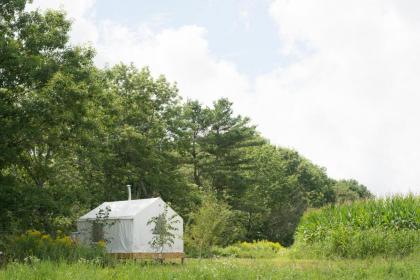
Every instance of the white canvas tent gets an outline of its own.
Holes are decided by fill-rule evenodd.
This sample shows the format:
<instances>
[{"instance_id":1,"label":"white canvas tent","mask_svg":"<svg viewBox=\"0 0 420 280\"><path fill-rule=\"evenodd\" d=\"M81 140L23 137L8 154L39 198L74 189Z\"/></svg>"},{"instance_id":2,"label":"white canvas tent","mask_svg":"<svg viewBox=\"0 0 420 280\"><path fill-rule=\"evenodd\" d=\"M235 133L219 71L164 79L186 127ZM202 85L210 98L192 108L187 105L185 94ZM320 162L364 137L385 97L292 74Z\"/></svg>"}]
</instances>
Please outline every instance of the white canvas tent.
<instances>
[{"instance_id":1,"label":"white canvas tent","mask_svg":"<svg viewBox=\"0 0 420 280\"><path fill-rule=\"evenodd\" d=\"M153 225L147 225L147 222L153 217L157 216L162 213L166 204L161 198L152 198L148 199L130 200L123 201L105 202L81 217L77 222L79 238L82 243L91 243L95 237L94 222L97 218L98 212L110 209L105 225L101 228L102 239L107 240L107 251L110 253L154 253L153 249L149 244L153 236L152 231ZM178 223L176 225L177 230L173 232L175 236L173 247L165 246L164 253L183 253L183 219L177 214ZM168 218L177 213L168 206Z\"/></svg>"}]
</instances>

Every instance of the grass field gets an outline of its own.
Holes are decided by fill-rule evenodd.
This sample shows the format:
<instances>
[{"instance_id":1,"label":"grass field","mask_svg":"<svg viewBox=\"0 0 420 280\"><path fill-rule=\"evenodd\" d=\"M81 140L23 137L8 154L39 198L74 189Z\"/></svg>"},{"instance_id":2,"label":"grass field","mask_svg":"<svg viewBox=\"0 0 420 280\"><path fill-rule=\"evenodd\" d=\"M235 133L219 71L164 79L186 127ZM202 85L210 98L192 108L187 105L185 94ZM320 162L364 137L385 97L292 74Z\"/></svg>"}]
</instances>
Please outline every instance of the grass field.
<instances>
[{"instance_id":1,"label":"grass field","mask_svg":"<svg viewBox=\"0 0 420 280\"><path fill-rule=\"evenodd\" d=\"M167 263L162 265L151 263L120 263L112 267L103 267L90 263L81 263L67 264L63 262L57 264L45 261L41 261L30 264L21 264L13 263L0 270L0 279L23 279L27 280L34 279L44 280L49 279L178 279L330 279L420 279L420 254L417 252L407 257L387 259L380 258L358 259L353 260L339 259L335 260L327 259L322 260L296 259L291 259L286 256L270 259L241 259L231 258L209 259L188 259L184 265Z\"/></svg>"},{"instance_id":2,"label":"grass field","mask_svg":"<svg viewBox=\"0 0 420 280\"><path fill-rule=\"evenodd\" d=\"M29 231L10 240L9 253L17 262L13 262L0 269L0 279L37 279L41 280L54 279L72 280L83 279L239 279L406 279L420 279L420 198L412 196L397 197L355 202L350 204L334 205L307 212L300 223L297 233L297 243L289 250L279 244L267 241L237 243L224 248L217 248L213 251L220 256L236 256L205 259L188 259L184 265L167 263L163 264L152 262L118 262L103 255L104 251L95 247L92 252L83 247L79 247L66 237L51 238L36 231Z\"/></svg>"}]
</instances>

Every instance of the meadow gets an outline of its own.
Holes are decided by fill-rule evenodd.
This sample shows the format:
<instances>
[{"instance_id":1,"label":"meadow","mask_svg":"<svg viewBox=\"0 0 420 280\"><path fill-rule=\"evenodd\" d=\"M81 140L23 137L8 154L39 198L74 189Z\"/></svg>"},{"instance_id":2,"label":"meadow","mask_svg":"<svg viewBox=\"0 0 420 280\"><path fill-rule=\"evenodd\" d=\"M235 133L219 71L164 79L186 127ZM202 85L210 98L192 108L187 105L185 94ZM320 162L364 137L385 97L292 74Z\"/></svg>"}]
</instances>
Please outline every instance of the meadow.
<instances>
[{"instance_id":1,"label":"meadow","mask_svg":"<svg viewBox=\"0 0 420 280\"><path fill-rule=\"evenodd\" d=\"M58 263L43 261L26 264L13 263L8 265L6 269L0 271L0 279L37 279L41 280L56 279L169 279L420 279L420 254L416 253L406 257L386 259L382 258L356 259L352 260L342 259L295 259L285 256L269 259L218 258L210 259L187 259L185 265L167 263L162 265L154 263L139 263L133 262L119 263L112 267L103 267L93 262L81 262L71 264L63 262Z\"/></svg>"},{"instance_id":2,"label":"meadow","mask_svg":"<svg viewBox=\"0 0 420 280\"><path fill-rule=\"evenodd\" d=\"M296 234L296 243L290 248L286 248L275 242L266 241L240 242L224 247L213 247L212 252L213 258L188 258L184 264L167 262L161 264L153 261L143 262L128 261L124 262L113 259L106 255L103 243L90 248L79 245L64 235L52 237L33 230L10 239L6 251L10 257L7 264L0 271L0 279L181 279L420 279L420 198L414 196L394 197L390 198L369 200L330 206L308 211L302 219Z\"/></svg>"}]
</instances>

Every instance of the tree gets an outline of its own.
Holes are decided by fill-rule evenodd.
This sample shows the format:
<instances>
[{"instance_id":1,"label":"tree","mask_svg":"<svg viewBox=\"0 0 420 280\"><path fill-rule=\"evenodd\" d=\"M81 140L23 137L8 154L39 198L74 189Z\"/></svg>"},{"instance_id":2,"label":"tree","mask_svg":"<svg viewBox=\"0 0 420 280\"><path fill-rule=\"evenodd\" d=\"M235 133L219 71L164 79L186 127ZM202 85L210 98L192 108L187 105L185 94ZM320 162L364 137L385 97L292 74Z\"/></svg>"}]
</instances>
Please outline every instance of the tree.
<instances>
[{"instance_id":1,"label":"tree","mask_svg":"<svg viewBox=\"0 0 420 280\"><path fill-rule=\"evenodd\" d=\"M203 166L203 172L209 181L212 187L220 197L224 194L230 196L239 197L245 192L247 187L250 183L249 177L247 177L245 171L252 168L252 159L249 155L248 148L259 146L264 143L257 133L255 126L249 124L251 119L233 115L232 103L226 99L221 99L214 102L212 111L210 127L208 135L203 139L202 148L208 155ZM235 206L234 201L230 201L231 205Z\"/></svg>"},{"instance_id":2,"label":"tree","mask_svg":"<svg viewBox=\"0 0 420 280\"><path fill-rule=\"evenodd\" d=\"M105 242L105 244L109 244L112 240L108 239L108 238L105 233L106 229L111 227L117 222L109 219L111 208L107 206L104 208L99 209L98 213L96 213L96 217L92 222L92 243Z\"/></svg>"},{"instance_id":3,"label":"tree","mask_svg":"<svg viewBox=\"0 0 420 280\"><path fill-rule=\"evenodd\" d=\"M3 226L8 230L12 228L39 227L51 231L54 218L60 215L66 216L70 213L69 208L76 200L77 192L66 192L72 198L63 199L63 182L58 181L63 178L62 174L76 175L71 187L77 185L79 177L74 168L77 164L75 147L89 124L89 109L97 92L96 72L93 63L93 50L89 48L72 47L67 45L70 23L61 12L50 11L43 13L36 11L29 12L25 11L26 0L2 1L0 8L0 124L2 130L0 137L0 183L2 188L0 200L8 203L1 203L0 207L1 213L8 213ZM22 193L32 198L27 205L19 202L19 207L14 207L14 201L21 201ZM13 191L7 192L8 198L2 191L6 188ZM20 208L21 213L10 210ZM27 219L21 219L21 215L28 215Z\"/></svg>"},{"instance_id":4,"label":"tree","mask_svg":"<svg viewBox=\"0 0 420 280\"><path fill-rule=\"evenodd\" d=\"M172 231L176 231L179 229L175 225L180 222L177 218L177 214L171 215L173 216L168 217L168 207L169 206L165 205L163 212L157 216L151 218L147 223L147 225L153 225L152 232L153 236L154 235L152 239L149 243L155 251L159 254L159 258L160 262L163 262L164 258L163 252L165 248L165 246L172 247L174 243L175 235Z\"/></svg>"},{"instance_id":5,"label":"tree","mask_svg":"<svg viewBox=\"0 0 420 280\"><path fill-rule=\"evenodd\" d=\"M367 189L367 187L361 184L357 180L352 179L348 180L337 180L333 186L335 193L336 198L336 202L341 203L348 201L353 201L361 199L368 199L374 197L372 193Z\"/></svg>"},{"instance_id":6,"label":"tree","mask_svg":"<svg viewBox=\"0 0 420 280\"><path fill-rule=\"evenodd\" d=\"M223 198L228 200L231 206L237 208L236 202L238 201L234 197L238 198L245 193L246 189L250 184L250 179L247 175L247 170L252 168L252 159L247 152L249 148L261 145L263 142L256 130L255 126L250 124L250 119L238 115L234 115L231 102L226 99L215 100L212 108L204 107L197 102L189 101L183 108L183 133L183 145L187 159L187 164L192 166L192 178L195 184L202 188L208 188L216 193L219 198Z\"/></svg>"},{"instance_id":7,"label":"tree","mask_svg":"<svg viewBox=\"0 0 420 280\"><path fill-rule=\"evenodd\" d=\"M137 70L134 66L117 65L105 73L107 88L106 92L110 97L111 103L105 107L103 144L106 155L101 167L105 177L105 195L111 196L122 183L132 185L134 197L140 197L145 198L155 196L161 196L167 200L178 197L186 197L187 184L179 172L179 165L180 157L177 151L177 145L174 125L179 101L176 87L168 83L163 76L155 80L148 69ZM116 192L122 195L122 190Z\"/></svg>"},{"instance_id":8,"label":"tree","mask_svg":"<svg viewBox=\"0 0 420 280\"><path fill-rule=\"evenodd\" d=\"M225 246L243 237L243 233L241 229L241 224L236 222L236 213L232 211L228 204L222 201L218 201L213 194L209 193L210 194L205 194L201 205L199 209L191 215L191 224L188 225L188 230L186 234L187 246L190 252L193 252L200 257L209 255L212 247L215 246Z\"/></svg>"},{"instance_id":9,"label":"tree","mask_svg":"<svg viewBox=\"0 0 420 280\"><path fill-rule=\"evenodd\" d=\"M246 223L247 233L247 238L251 240L256 239L267 239L280 242L287 246L292 244L294 232L304 211L309 207L317 207L333 201L333 191L331 187L331 182L323 169L313 164L293 150L275 147L267 142L265 145L251 149L250 152L254 162L254 168L249 171L249 176L254 179L252 186L249 188L242 202L243 207L242 209L246 214L248 218Z\"/></svg>"},{"instance_id":10,"label":"tree","mask_svg":"<svg viewBox=\"0 0 420 280\"><path fill-rule=\"evenodd\" d=\"M202 188L204 186L202 170L205 158L207 155L205 151L201 145L208 133L211 120L211 109L204 107L197 101L187 101L183 108L180 126L181 152L187 156L187 163L192 165L192 174L193 182L198 186Z\"/></svg>"}]
</instances>

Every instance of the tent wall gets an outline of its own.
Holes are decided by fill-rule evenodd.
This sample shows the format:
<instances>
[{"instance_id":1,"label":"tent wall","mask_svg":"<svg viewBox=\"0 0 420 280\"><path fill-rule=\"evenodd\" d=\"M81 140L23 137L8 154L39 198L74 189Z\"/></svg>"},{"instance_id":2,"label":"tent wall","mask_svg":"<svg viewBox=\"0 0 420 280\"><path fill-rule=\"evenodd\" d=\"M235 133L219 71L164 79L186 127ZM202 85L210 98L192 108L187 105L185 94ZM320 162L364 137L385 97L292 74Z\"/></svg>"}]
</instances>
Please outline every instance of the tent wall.
<instances>
[{"instance_id":1,"label":"tent wall","mask_svg":"<svg viewBox=\"0 0 420 280\"><path fill-rule=\"evenodd\" d=\"M174 215L177 215L175 220L177 220L176 226L177 230L174 233L176 237L174 240L174 244L171 248L167 248L166 247L165 252L184 252L183 233L183 220L173 209L169 207L168 210L168 216L170 217ZM163 207L162 210L163 212Z\"/></svg>"},{"instance_id":2,"label":"tent wall","mask_svg":"<svg viewBox=\"0 0 420 280\"><path fill-rule=\"evenodd\" d=\"M110 220L103 226L104 238L107 243L106 251L113 253L127 253L132 252L133 240L133 220L129 219L123 219L119 220ZM87 245L92 243L93 229L93 221L87 220L89 221L78 221L77 225L79 234L79 239L82 244L87 244Z\"/></svg>"},{"instance_id":3,"label":"tent wall","mask_svg":"<svg viewBox=\"0 0 420 280\"><path fill-rule=\"evenodd\" d=\"M83 244L87 245L91 244L92 240L92 223L89 221L77 221L77 229L79 234L78 237L79 241Z\"/></svg>"},{"instance_id":4,"label":"tent wall","mask_svg":"<svg viewBox=\"0 0 420 280\"><path fill-rule=\"evenodd\" d=\"M133 240L133 220L123 219L121 220L110 221L112 222L104 229L105 234L105 238L107 242L107 251L113 253L125 253L132 252Z\"/></svg>"},{"instance_id":5,"label":"tent wall","mask_svg":"<svg viewBox=\"0 0 420 280\"><path fill-rule=\"evenodd\" d=\"M134 235L133 238L133 252L137 252L152 253L156 251L152 248L149 243L153 237L152 231L153 225L147 225L147 223L151 218L156 216L163 212L165 203L160 199L159 199L144 210L137 214L134 219L133 228ZM183 222L181 217L177 216L177 218L179 221L176 225L178 230L174 232L175 236L174 245L171 247L165 245L164 252L183 252L183 241L182 237L183 231ZM172 209L168 207L168 215L169 217L176 214Z\"/></svg>"}]
</instances>

